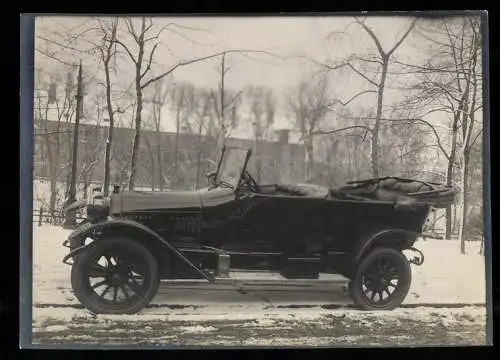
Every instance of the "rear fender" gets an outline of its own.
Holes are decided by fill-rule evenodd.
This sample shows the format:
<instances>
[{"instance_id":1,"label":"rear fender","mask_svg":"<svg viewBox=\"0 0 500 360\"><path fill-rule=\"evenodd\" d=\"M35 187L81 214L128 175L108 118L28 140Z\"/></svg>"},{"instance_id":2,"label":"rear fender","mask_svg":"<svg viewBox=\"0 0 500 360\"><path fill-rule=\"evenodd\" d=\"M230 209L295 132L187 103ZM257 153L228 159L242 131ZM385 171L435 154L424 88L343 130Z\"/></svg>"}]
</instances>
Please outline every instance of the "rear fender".
<instances>
[{"instance_id":1,"label":"rear fender","mask_svg":"<svg viewBox=\"0 0 500 360\"><path fill-rule=\"evenodd\" d=\"M418 235L415 233L400 229L386 229L373 234L371 234L362 238L351 252L344 266L343 275L351 278L355 273L358 265L365 256L372 250L377 247L382 246L393 248L401 251L405 249L411 248Z\"/></svg>"},{"instance_id":2,"label":"rear fender","mask_svg":"<svg viewBox=\"0 0 500 360\"><path fill-rule=\"evenodd\" d=\"M171 244L156 233L144 225L132 220L120 219L113 219L94 224L88 223L84 224L77 228L69 237L67 242L71 243L71 239L85 239L89 237L96 241L103 241L112 236L125 236L130 237L130 233L135 235L130 238L150 248L152 244L153 248L166 250L171 255L178 259L207 280L213 282L214 278L194 264ZM72 257L83 250L87 246L82 246L70 252L64 259L63 262ZM158 256L157 253L152 255Z\"/></svg>"},{"instance_id":3,"label":"rear fender","mask_svg":"<svg viewBox=\"0 0 500 360\"><path fill-rule=\"evenodd\" d=\"M412 247L419 234L410 231L399 229L387 229L366 237L360 244L357 251L355 253L355 264L359 263L363 257L367 255L373 248L383 246L393 248L401 251Z\"/></svg>"}]
</instances>

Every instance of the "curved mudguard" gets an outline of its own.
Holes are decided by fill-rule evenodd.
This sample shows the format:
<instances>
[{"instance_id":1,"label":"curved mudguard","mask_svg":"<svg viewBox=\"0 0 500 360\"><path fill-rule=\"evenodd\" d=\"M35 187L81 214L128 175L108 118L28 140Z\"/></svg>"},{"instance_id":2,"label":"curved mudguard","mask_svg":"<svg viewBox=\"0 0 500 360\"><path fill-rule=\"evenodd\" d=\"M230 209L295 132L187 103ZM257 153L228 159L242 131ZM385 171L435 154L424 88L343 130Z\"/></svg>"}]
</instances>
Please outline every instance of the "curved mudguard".
<instances>
[{"instance_id":1,"label":"curved mudguard","mask_svg":"<svg viewBox=\"0 0 500 360\"><path fill-rule=\"evenodd\" d=\"M357 242L351 250L346 259L345 268L345 273L349 277L354 274L364 255L368 253L370 248L378 243L383 241L387 246L391 247L391 241L387 242L387 236L397 236L400 240L395 240L392 245L395 247L402 244L404 248L411 248L413 244L413 239L419 235L418 233L400 229L387 229L374 233L368 234Z\"/></svg>"},{"instance_id":2,"label":"curved mudguard","mask_svg":"<svg viewBox=\"0 0 500 360\"><path fill-rule=\"evenodd\" d=\"M202 276L202 277L211 282L215 281L214 277L204 271L194 264L171 244L149 228L133 220L117 219L112 219L101 222L92 224L93 223L87 223L83 224L73 231L65 242L68 243L72 238L86 237L92 234L102 232L105 228L116 227L129 227L141 230L143 232L153 237L156 241L164 246L175 256ZM88 244L72 251L64 257L63 262L72 257L76 254L84 249Z\"/></svg>"},{"instance_id":3,"label":"curved mudguard","mask_svg":"<svg viewBox=\"0 0 500 360\"><path fill-rule=\"evenodd\" d=\"M395 235L403 239L404 242L406 242L408 248L412 247L413 243L413 239L419 236L419 234L415 232L399 229L387 229L378 232L369 236L366 240L362 241L356 252L355 260L357 264L361 258L368 248L387 237L389 235Z\"/></svg>"}]
</instances>

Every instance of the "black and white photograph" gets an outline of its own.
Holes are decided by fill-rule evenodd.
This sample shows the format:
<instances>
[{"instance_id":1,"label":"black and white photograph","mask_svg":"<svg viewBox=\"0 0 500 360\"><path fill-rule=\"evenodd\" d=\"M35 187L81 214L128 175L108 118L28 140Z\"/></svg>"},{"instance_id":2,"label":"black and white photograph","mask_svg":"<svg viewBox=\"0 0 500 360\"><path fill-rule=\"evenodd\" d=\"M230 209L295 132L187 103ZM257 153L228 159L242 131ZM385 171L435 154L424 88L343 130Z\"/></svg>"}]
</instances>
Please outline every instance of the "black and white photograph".
<instances>
[{"instance_id":1,"label":"black and white photograph","mask_svg":"<svg viewBox=\"0 0 500 360\"><path fill-rule=\"evenodd\" d=\"M489 124L487 77L487 13L465 11L457 14L381 13L258 16L170 15L35 15L32 111L32 215L30 238L21 239L31 250L31 324L31 347L90 348L106 347L145 348L482 346L491 344L491 269L489 195L485 195L485 153Z\"/></svg>"}]
</instances>

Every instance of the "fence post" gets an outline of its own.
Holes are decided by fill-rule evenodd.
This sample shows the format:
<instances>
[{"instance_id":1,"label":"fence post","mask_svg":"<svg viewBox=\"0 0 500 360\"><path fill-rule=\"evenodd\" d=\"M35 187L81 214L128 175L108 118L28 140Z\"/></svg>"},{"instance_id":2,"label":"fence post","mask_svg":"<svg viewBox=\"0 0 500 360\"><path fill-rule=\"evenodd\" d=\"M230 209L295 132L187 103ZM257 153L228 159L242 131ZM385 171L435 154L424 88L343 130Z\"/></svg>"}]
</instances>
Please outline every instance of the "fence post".
<instances>
[{"instance_id":1,"label":"fence post","mask_svg":"<svg viewBox=\"0 0 500 360\"><path fill-rule=\"evenodd\" d=\"M39 227L42 226L43 211L43 207L41 207L39 211L39 220L38 225Z\"/></svg>"}]
</instances>

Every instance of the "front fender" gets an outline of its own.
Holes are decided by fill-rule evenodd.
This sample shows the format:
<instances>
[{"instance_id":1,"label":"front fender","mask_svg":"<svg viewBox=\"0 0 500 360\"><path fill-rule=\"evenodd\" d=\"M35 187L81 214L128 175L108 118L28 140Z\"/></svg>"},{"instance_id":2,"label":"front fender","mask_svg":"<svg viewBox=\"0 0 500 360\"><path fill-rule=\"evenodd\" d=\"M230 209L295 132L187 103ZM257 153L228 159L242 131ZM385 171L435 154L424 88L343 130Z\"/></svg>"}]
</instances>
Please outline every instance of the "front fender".
<instances>
[{"instance_id":1,"label":"front fender","mask_svg":"<svg viewBox=\"0 0 500 360\"><path fill-rule=\"evenodd\" d=\"M97 241L105 241L106 236L106 232L119 229L123 231L132 230L138 231L164 247L172 254L198 273L204 278L212 282L214 281L213 277L194 264L171 244L149 228L133 220L121 219L110 219L97 223L85 223L71 233L67 241L70 243L72 239L91 237ZM80 252L85 247L80 247L70 252L64 259L63 262L75 255L75 252Z\"/></svg>"}]
</instances>

